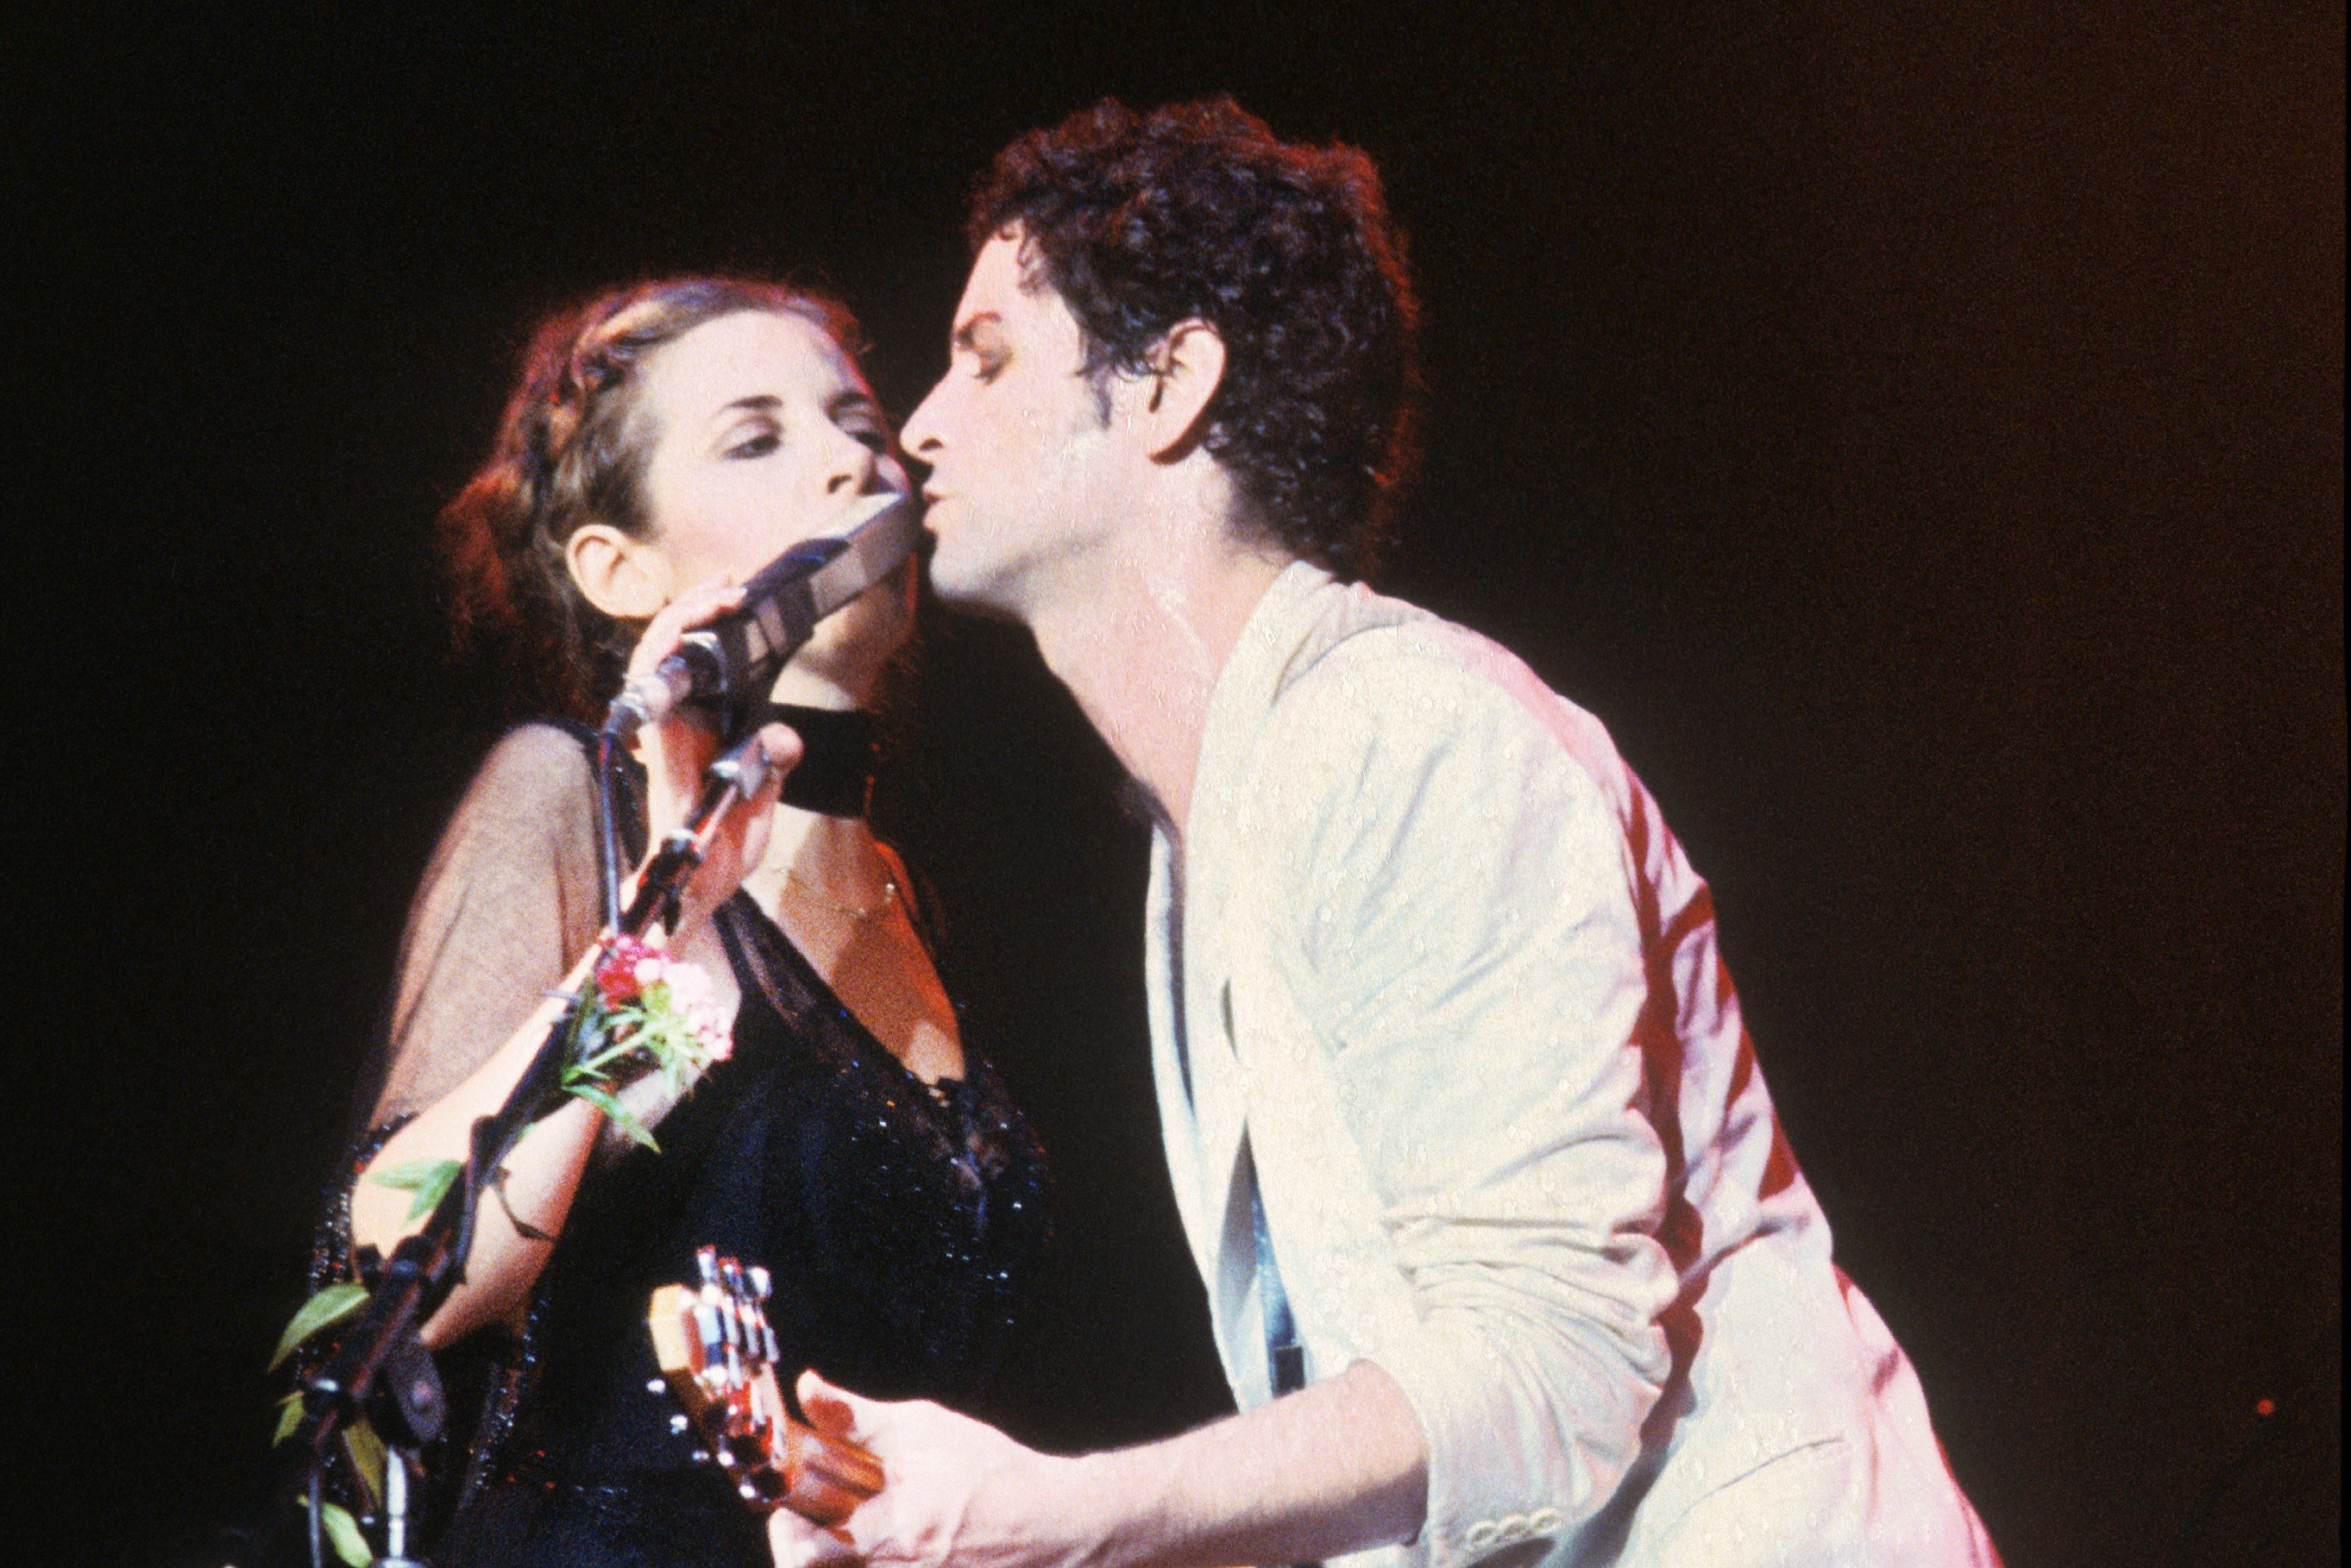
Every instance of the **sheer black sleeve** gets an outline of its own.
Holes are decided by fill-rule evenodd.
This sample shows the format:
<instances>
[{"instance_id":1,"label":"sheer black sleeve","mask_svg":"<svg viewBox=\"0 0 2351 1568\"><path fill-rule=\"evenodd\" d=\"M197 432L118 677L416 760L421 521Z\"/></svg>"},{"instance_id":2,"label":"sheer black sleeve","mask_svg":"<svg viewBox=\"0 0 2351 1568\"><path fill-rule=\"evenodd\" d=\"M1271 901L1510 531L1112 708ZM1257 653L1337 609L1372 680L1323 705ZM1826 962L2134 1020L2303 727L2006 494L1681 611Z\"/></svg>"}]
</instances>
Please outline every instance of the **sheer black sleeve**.
<instances>
[{"instance_id":1,"label":"sheer black sleeve","mask_svg":"<svg viewBox=\"0 0 2351 1568\"><path fill-rule=\"evenodd\" d=\"M591 770L579 740L549 724L530 724L513 731L490 753L444 832L411 909L400 956L369 1126L380 1129L427 1108L459 1085L499 1048L595 939L599 926Z\"/></svg>"}]
</instances>

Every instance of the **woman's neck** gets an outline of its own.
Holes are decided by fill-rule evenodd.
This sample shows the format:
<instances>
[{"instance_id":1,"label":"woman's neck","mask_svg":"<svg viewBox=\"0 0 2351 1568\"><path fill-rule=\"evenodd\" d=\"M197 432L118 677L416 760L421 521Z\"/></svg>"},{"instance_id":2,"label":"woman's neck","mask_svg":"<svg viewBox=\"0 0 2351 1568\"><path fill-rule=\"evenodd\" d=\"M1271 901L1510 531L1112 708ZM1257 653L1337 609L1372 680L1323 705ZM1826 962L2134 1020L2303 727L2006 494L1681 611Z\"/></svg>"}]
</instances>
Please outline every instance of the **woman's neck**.
<instances>
[{"instance_id":1,"label":"woman's neck","mask_svg":"<svg viewBox=\"0 0 2351 1568\"><path fill-rule=\"evenodd\" d=\"M834 711L866 710L872 706L882 671L882 660L866 669L811 670L797 660L787 664L775 681L769 698L778 704Z\"/></svg>"},{"instance_id":2,"label":"woman's neck","mask_svg":"<svg viewBox=\"0 0 2351 1568\"><path fill-rule=\"evenodd\" d=\"M889 877L868 824L861 817L826 815L779 803L774 809L769 836L757 873L768 883L763 901L773 903L776 884L789 877L842 903L860 908L884 895ZM874 677L853 680L835 672L815 672L790 663L778 677L770 695L775 703L836 711L859 710L870 706Z\"/></svg>"},{"instance_id":3,"label":"woman's neck","mask_svg":"<svg viewBox=\"0 0 2351 1568\"><path fill-rule=\"evenodd\" d=\"M772 906L785 881L794 882L833 903L856 909L872 906L891 897L893 877L867 823L861 818L829 816L778 804L775 808L769 837L758 866L748 880L761 902Z\"/></svg>"}]
</instances>

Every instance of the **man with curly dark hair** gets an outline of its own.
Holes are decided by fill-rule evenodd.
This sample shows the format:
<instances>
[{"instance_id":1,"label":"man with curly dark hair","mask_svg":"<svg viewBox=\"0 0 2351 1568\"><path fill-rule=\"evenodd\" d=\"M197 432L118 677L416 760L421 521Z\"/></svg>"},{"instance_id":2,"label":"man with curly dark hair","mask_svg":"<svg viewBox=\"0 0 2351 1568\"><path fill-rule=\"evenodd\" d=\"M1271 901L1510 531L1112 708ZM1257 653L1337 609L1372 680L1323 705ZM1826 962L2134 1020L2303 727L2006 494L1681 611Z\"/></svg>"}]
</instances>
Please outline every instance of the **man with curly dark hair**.
<instances>
[{"instance_id":1,"label":"man with curly dark hair","mask_svg":"<svg viewBox=\"0 0 2351 1568\"><path fill-rule=\"evenodd\" d=\"M1782 1136L1716 944L1709 895L1600 724L1485 639L1362 587L1411 454L1416 304L1374 167L1359 151L1285 144L1227 99L1137 115L1110 102L1007 148L977 193L951 368L904 432L930 475L935 581L947 598L1020 620L1147 797L1155 821L1146 961L1155 1064L1168 1165L1240 1416L1159 1444L1073 1459L1043 1457L938 1406L877 1403L803 1377L810 1414L874 1448L889 1484L832 1532L779 1514L771 1532L779 1562L1169 1568L1359 1554L1368 1568L1452 1568L1475 1562L1691 1565L1997 1563L1935 1441L1916 1374L1869 1304L1831 1262L1827 1226Z\"/></svg>"}]
</instances>

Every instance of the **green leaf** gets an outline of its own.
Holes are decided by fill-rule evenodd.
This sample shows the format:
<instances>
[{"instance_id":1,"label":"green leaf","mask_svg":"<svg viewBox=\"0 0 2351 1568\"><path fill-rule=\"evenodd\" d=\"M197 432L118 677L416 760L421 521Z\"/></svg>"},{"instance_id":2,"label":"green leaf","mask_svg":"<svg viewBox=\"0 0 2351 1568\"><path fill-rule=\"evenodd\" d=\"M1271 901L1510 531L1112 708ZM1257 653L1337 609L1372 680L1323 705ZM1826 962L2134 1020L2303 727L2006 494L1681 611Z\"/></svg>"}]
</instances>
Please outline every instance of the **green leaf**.
<instances>
[{"instance_id":1,"label":"green leaf","mask_svg":"<svg viewBox=\"0 0 2351 1568\"><path fill-rule=\"evenodd\" d=\"M434 1159L407 1162L381 1172L370 1174L368 1181L392 1189L413 1190L415 1196L406 1219L412 1220L432 1212L464 1170L462 1162L453 1159Z\"/></svg>"},{"instance_id":2,"label":"green leaf","mask_svg":"<svg viewBox=\"0 0 2351 1568\"><path fill-rule=\"evenodd\" d=\"M592 1054L606 1043L609 1032L599 1009L576 1005L571 1014L572 1026L569 1040L569 1055L575 1060Z\"/></svg>"},{"instance_id":3,"label":"green leaf","mask_svg":"<svg viewBox=\"0 0 2351 1568\"><path fill-rule=\"evenodd\" d=\"M404 1163L378 1172L372 1172L366 1178L370 1182L397 1189L416 1189L444 1178L444 1168L457 1166L460 1162L445 1159L422 1159Z\"/></svg>"},{"instance_id":4,"label":"green leaf","mask_svg":"<svg viewBox=\"0 0 2351 1568\"><path fill-rule=\"evenodd\" d=\"M384 1493L386 1458L385 1445L363 1417L346 1427L342 1435L346 1451L371 1502L381 1506Z\"/></svg>"},{"instance_id":5,"label":"green leaf","mask_svg":"<svg viewBox=\"0 0 2351 1568\"><path fill-rule=\"evenodd\" d=\"M570 1094L598 1107L619 1127L640 1145L658 1152L658 1146L652 1135L626 1107L611 1094L592 1085L580 1084L568 1088Z\"/></svg>"},{"instance_id":6,"label":"green leaf","mask_svg":"<svg viewBox=\"0 0 2351 1568\"><path fill-rule=\"evenodd\" d=\"M302 1394L298 1389L286 1395L278 1403L279 1415L272 1442L273 1447L282 1443L298 1429L303 1417Z\"/></svg>"},{"instance_id":7,"label":"green leaf","mask_svg":"<svg viewBox=\"0 0 2351 1568\"><path fill-rule=\"evenodd\" d=\"M324 1287L306 1302L287 1324L267 1367L273 1372L297 1346L314 1334L351 1314L369 1299L366 1287L353 1282L340 1282Z\"/></svg>"},{"instance_id":8,"label":"green leaf","mask_svg":"<svg viewBox=\"0 0 2351 1568\"><path fill-rule=\"evenodd\" d=\"M351 1568L369 1568L374 1560L374 1554L357 1521L349 1511L329 1501L321 1504L320 1514L326 1532L338 1556ZM306 1510L309 1505L308 1498L300 1500Z\"/></svg>"},{"instance_id":9,"label":"green leaf","mask_svg":"<svg viewBox=\"0 0 2351 1568\"><path fill-rule=\"evenodd\" d=\"M637 1050L636 1041L632 1040L611 1045L577 1063L569 1069L570 1073L599 1078L607 1076L601 1070L610 1063L626 1058Z\"/></svg>"}]
</instances>

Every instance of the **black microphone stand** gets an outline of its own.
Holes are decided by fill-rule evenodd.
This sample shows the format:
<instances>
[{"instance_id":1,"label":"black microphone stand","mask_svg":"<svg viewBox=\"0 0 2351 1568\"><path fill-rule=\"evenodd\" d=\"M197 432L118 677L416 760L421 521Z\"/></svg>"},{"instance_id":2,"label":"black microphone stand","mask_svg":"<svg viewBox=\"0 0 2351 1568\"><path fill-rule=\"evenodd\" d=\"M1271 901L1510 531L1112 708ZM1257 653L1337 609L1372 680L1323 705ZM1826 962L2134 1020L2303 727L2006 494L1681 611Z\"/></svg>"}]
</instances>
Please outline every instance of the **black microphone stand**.
<instances>
[{"instance_id":1,"label":"black microphone stand","mask_svg":"<svg viewBox=\"0 0 2351 1568\"><path fill-rule=\"evenodd\" d=\"M370 1299L329 1360L301 1386L302 1419L291 1436L287 1491L308 1502L313 1560L320 1532L318 1478L336 1438L360 1413L371 1414L389 1444L411 1451L440 1435L445 1412L438 1373L417 1332L462 1279L475 1232L479 1199L499 1181L503 1163L529 1127L560 1103L577 1008L594 981L592 975L569 1001L500 1108L473 1124L465 1164L421 1229L400 1242L389 1257L367 1272ZM707 772L703 793L687 822L666 836L644 867L634 897L599 942L642 935L658 915L673 929L684 886L705 857L724 814L761 788L769 764L756 734L722 756ZM617 874L607 855L607 908L618 909ZM609 794L608 775L598 778L600 798Z\"/></svg>"}]
</instances>

